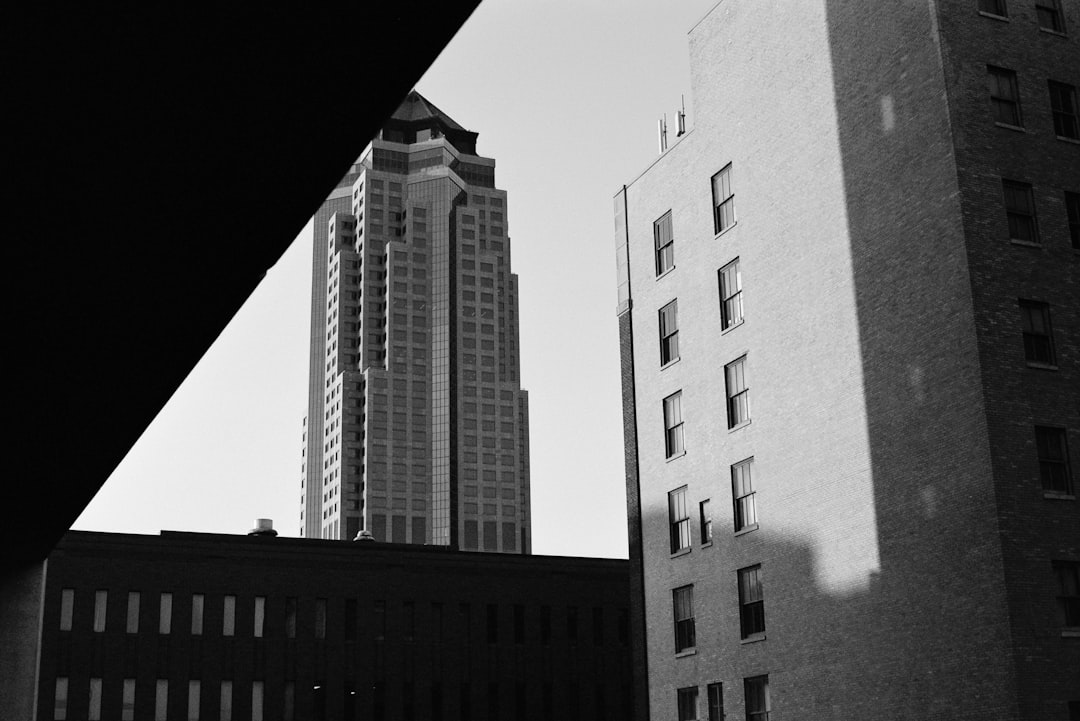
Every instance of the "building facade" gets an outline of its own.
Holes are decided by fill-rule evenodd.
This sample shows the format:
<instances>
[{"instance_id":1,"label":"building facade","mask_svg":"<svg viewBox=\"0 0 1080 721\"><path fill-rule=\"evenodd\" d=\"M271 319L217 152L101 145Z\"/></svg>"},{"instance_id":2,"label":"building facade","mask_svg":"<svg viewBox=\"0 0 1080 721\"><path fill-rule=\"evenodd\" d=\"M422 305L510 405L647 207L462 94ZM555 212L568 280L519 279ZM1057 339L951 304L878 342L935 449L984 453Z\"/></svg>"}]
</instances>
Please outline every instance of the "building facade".
<instances>
[{"instance_id":1,"label":"building facade","mask_svg":"<svg viewBox=\"0 0 1080 721\"><path fill-rule=\"evenodd\" d=\"M157 536L69 532L47 560L40 588L36 719L43 721L133 721L147 719L198 721L465 721L487 719L542 721L630 716L627 561L460 552L431 546L170 532Z\"/></svg>"},{"instance_id":2,"label":"building facade","mask_svg":"<svg viewBox=\"0 0 1080 721\"><path fill-rule=\"evenodd\" d=\"M526 553L531 551L527 393L520 388L517 276L511 272L505 191L495 188L494 160L476 155L477 134L466 130L414 91L410 94L315 215L309 404L304 426L301 529L305 537L350 540L367 530L379 541L440 545L458 549Z\"/></svg>"},{"instance_id":3,"label":"building facade","mask_svg":"<svg viewBox=\"0 0 1080 721\"><path fill-rule=\"evenodd\" d=\"M1080 112L1080 4L1066 0L955 0L877 3L723 0L689 32L694 126L614 197L626 451L635 670L653 719L979 719L1080 719L1080 524L1075 475L1080 447Z\"/></svg>"}]
</instances>

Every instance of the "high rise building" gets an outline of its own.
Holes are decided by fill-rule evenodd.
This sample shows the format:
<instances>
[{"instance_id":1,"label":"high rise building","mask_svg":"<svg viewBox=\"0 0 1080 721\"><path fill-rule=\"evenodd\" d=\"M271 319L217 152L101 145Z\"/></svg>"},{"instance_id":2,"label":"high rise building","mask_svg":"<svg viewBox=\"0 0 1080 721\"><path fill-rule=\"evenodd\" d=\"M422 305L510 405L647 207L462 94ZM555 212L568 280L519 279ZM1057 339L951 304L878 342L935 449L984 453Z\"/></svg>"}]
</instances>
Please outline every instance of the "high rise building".
<instances>
[{"instance_id":1,"label":"high rise building","mask_svg":"<svg viewBox=\"0 0 1080 721\"><path fill-rule=\"evenodd\" d=\"M456 549L525 553L531 550L527 393L520 388L517 276L511 272L505 191L495 188L495 160L476 155L477 134L466 130L415 91L408 96L315 215L309 404L304 431L301 526L303 536L347 540L366 530L377 540L448 546Z\"/></svg>"},{"instance_id":2,"label":"high rise building","mask_svg":"<svg viewBox=\"0 0 1080 721\"><path fill-rule=\"evenodd\" d=\"M1080 39L1080 5L1070 0L942 0L935 3L723 0L689 32L694 125L614 197L634 619L641 651L635 667L654 719L1004 719L1080 720L1080 520L1075 477L1080 449Z\"/></svg>"}]
</instances>

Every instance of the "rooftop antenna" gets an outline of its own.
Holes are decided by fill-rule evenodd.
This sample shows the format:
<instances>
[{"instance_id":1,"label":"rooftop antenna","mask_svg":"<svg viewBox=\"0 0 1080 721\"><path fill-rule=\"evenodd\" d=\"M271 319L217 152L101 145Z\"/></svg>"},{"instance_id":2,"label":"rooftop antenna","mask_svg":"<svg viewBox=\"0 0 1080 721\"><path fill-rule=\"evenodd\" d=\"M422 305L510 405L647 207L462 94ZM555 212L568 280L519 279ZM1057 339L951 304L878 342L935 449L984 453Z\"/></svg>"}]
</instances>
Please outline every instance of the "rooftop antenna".
<instances>
[{"instance_id":1,"label":"rooftop antenna","mask_svg":"<svg viewBox=\"0 0 1080 721\"><path fill-rule=\"evenodd\" d=\"M681 95L681 109L677 111L677 132L676 137L680 137L686 133L686 125L685 121L686 117L685 104L685 96Z\"/></svg>"},{"instance_id":2,"label":"rooftop antenna","mask_svg":"<svg viewBox=\"0 0 1080 721\"><path fill-rule=\"evenodd\" d=\"M664 153L667 148L667 136L666 113L665 113L662 119L658 120L658 137L659 153Z\"/></svg>"}]
</instances>

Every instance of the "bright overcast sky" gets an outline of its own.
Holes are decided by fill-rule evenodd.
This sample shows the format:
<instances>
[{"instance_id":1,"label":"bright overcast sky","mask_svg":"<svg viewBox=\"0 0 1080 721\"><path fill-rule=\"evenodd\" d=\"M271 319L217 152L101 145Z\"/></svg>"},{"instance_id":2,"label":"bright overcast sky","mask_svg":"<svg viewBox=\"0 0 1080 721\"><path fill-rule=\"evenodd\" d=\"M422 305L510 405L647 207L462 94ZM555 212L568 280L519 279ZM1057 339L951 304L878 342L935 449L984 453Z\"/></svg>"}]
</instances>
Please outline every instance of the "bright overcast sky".
<instances>
[{"instance_id":1,"label":"bright overcast sky","mask_svg":"<svg viewBox=\"0 0 1080 721\"><path fill-rule=\"evenodd\" d=\"M682 94L693 125L686 32L714 6L716 0L485 0L417 85L417 90L465 128L479 133L478 153L496 160L496 186L508 192L507 216L514 272L519 275L522 387L529 391L534 554L627 557L614 257L613 195L656 158L656 120L666 113L672 137ZM306 407L312 228L308 224L103 486L73 528L155 534L162 529L243 534L257 517L272 518L281 535L299 535L302 418Z\"/></svg>"}]
</instances>

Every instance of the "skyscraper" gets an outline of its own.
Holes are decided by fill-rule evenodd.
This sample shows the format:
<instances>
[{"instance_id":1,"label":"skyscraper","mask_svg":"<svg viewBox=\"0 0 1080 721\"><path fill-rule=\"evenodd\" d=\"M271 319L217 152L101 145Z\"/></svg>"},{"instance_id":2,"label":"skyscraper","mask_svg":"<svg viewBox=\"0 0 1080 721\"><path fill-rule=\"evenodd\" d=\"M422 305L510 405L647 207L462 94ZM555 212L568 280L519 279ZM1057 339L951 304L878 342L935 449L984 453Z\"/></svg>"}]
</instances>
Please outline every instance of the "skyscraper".
<instances>
[{"instance_id":1,"label":"skyscraper","mask_svg":"<svg viewBox=\"0 0 1080 721\"><path fill-rule=\"evenodd\" d=\"M723 0L689 32L694 125L614 197L633 600L642 656L636 666L654 719L996 719L1080 720L1080 521L1075 476L1080 446L1080 123L1080 6L1076 2L944 0L934 3L754 0Z\"/></svg>"},{"instance_id":2,"label":"skyscraper","mask_svg":"<svg viewBox=\"0 0 1080 721\"><path fill-rule=\"evenodd\" d=\"M517 276L511 272L505 191L495 188L495 160L476 155L477 134L466 130L415 91L408 96L315 215L309 401L304 430L301 525L303 536L351 540L363 529L381 541L440 545L467 550L531 552L527 393L520 389Z\"/></svg>"}]
</instances>

